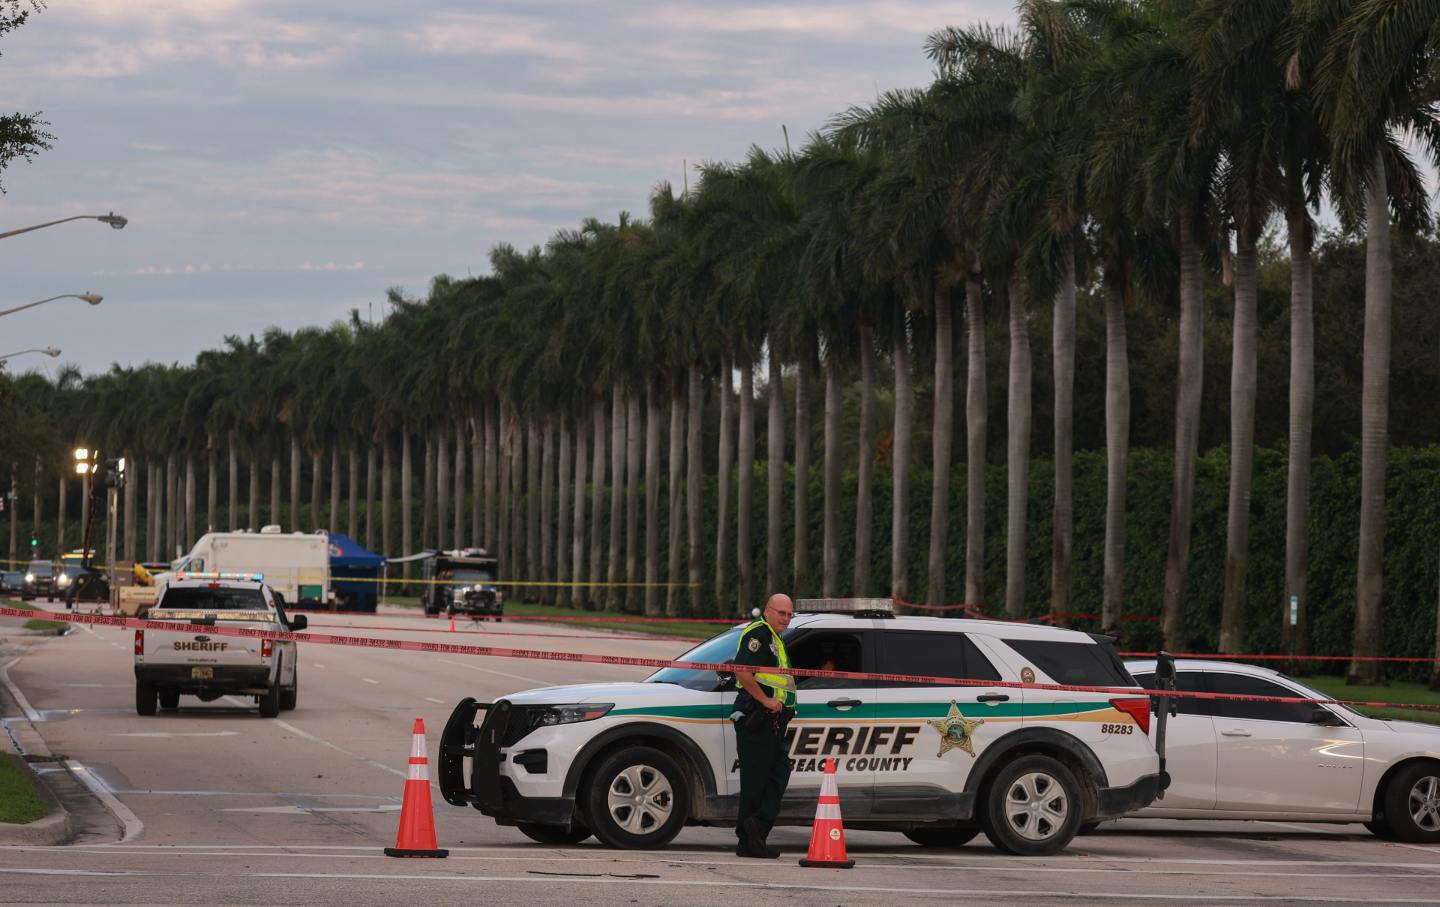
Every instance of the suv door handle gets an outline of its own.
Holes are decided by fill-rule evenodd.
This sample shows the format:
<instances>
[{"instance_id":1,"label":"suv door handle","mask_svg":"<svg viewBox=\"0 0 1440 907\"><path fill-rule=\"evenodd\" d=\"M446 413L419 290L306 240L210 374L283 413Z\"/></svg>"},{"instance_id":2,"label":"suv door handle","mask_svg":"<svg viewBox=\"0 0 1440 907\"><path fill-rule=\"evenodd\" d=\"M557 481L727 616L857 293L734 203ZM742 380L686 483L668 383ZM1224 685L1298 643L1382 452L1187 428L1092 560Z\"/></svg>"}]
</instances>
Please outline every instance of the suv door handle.
<instances>
[{"instance_id":1,"label":"suv door handle","mask_svg":"<svg viewBox=\"0 0 1440 907\"><path fill-rule=\"evenodd\" d=\"M1237 737L1251 737L1252 735L1250 731L1242 728L1233 728L1221 731L1222 736Z\"/></svg>"},{"instance_id":2,"label":"suv door handle","mask_svg":"<svg viewBox=\"0 0 1440 907\"><path fill-rule=\"evenodd\" d=\"M838 709L848 709L862 704L862 701L849 698L831 700L827 702L827 706Z\"/></svg>"},{"instance_id":3,"label":"suv door handle","mask_svg":"<svg viewBox=\"0 0 1440 907\"><path fill-rule=\"evenodd\" d=\"M977 696L976 702L1007 702L1010 698L1009 694L997 693L988 693Z\"/></svg>"}]
</instances>

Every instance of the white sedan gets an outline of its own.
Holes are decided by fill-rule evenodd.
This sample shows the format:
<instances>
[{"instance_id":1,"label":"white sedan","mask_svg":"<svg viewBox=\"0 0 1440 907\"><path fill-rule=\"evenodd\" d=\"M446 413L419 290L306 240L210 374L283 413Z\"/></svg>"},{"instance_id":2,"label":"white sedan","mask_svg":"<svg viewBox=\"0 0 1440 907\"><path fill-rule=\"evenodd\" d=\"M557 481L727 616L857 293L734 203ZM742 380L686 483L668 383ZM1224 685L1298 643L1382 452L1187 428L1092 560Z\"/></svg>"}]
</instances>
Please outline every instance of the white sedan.
<instances>
[{"instance_id":1,"label":"white sedan","mask_svg":"<svg viewBox=\"0 0 1440 907\"><path fill-rule=\"evenodd\" d=\"M1270 820L1316 822L1360 822L1381 838L1422 843L1440 843L1440 726L1366 717L1344 706L1180 698L1177 715L1169 720L1166 743L1167 768L1173 781L1163 798L1131 815L1151 818ZM1177 660L1177 690L1234 694L1320 699L1330 698L1273 669L1220 661ZM1155 661L1127 661L1128 670L1142 686L1154 688Z\"/></svg>"}]
</instances>

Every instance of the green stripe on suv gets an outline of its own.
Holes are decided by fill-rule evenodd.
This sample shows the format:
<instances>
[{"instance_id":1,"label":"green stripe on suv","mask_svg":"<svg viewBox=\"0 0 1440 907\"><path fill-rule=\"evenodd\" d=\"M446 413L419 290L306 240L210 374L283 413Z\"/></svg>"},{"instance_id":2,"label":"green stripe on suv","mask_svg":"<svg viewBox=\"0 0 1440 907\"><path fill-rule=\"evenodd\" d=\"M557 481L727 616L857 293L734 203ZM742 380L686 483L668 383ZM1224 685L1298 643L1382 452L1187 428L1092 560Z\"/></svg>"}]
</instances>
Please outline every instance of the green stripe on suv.
<instances>
[{"instance_id":1,"label":"green stripe on suv","mask_svg":"<svg viewBox=\"0 0 1440 907\"><path fill-rule=\"evenodd\" d=\"M800 704L797 717L803 719L842 716L879 720L944 718L949 712L949 702L912 702L867 703L853 710L839 711L822 703ZM975 716L1042 718L1081 714L1113 708L1108 701L1095 702L1009 703L986 704L968 703L961 707L964 714ZM694 705L638 707L612 710L608 716L644 716L707 720L724 720L733 712L733 706L711 703Z\"/></svg>"}]
</instances>

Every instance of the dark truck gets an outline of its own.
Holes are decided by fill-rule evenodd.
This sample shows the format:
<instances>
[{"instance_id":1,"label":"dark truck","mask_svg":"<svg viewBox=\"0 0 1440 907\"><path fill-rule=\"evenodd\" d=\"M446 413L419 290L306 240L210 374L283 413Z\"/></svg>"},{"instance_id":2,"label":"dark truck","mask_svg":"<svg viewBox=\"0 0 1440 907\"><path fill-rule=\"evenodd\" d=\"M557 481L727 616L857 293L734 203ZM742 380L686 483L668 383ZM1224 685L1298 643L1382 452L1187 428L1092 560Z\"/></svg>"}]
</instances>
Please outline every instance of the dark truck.
<instances>
[{"instance_id":1,"label":"dark truck","mask_svg":"<svg viewBox=\"0 0 1440 907\"><path fill-rule=\"evenodd\" d=\"M499 622L503 617L504 595L497 586L497 560L482 548L468 548L438 552L422 561L422 579L426 581L421 594L426 615L468 616L477 619L492 618Z\"/></svg>"}]
</instances>

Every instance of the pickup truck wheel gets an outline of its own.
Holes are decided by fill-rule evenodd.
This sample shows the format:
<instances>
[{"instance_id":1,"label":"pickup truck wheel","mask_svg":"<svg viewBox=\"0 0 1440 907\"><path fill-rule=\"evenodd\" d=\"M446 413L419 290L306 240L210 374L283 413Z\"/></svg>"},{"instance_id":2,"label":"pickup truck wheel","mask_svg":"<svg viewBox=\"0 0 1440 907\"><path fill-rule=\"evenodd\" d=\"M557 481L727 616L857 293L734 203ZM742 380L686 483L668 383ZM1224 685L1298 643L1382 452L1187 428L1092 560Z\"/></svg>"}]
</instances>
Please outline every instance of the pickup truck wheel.
<instances>
[{"instance_id":1,"label":"pickup truck wheel","mask_svg":"<svg viewBox=\"0 0 1440 907\"><path fill-rule=\"evenodd\" d=\"M913 842L927 848L959 848L971 841L981 830L976 826L961 826L949 828L920 828L907 831L903 834Z\"/></svg>"},{"instance_id":2,"label":"pickup truck wheel","mask_svg":"<svg viewBox=\"0 0 1440 907\"><path fill-rule=\"evenodd\" d=\"M158 695L159 703L160 708L166 710L174 710L178 708L178 702L180 694L178 691L165 691L161 690Z\"/></svg>"},{"instance_id":3,"label":"pickup truck wheel","mask_svg":"<svg viewBox=\"0 0 1440 907\"><path fill-rule=\"evenodd\" d=\"M279 705L280 709L286 711L295 710L298 699L298 665L290 686L281 689Z\"/></svg>"},{"instance_id":4,"label":"pickup truck wheel","mask_svg":"<svg viewBox=\"0 0 1440 907\"><path fill-rule=\"evenodd\" d=\"M1049 756L1033 754L1017 759L1000 769L990 781L983 806L982 823L987 838L1002 852L1024 856L1040 856L1053 854L1065 848L1074 837L1081 823L1082 796L1079 783L1067 767Z\"/></svg>"},{"instance_id":5,"label":"pickup truck wheel","mask_svg":"<svg viewBox=\"0 0 1440 907\"><path fill-rule=\"evenodd\" d=\"M581 825L573 825L569 827L528 823L517 823L516 827L522 833L536 842L549 845L572 845L577 844L591 837L592 833L589 829Z\"/></svg>"},{"instance_id":6,"label":"pickup truck wheel","mask_svg":"<svg viewBox=\"0 0 1440 907\"><path fill-rule=\"evenodd\" d=\"M281 688L277 680L271 684L266 693L258 697L259 709L260 716L264 718L274 718L279 716L281 701Z\"/></svg>"},{"instance_id":7,"label":"pickup truck wheel","mask_svg":"<svg viewBox=\"0 0 1440 907\"><path fill-rule=\"evenodd\" d=\"M689 787L686 774L671 756L653 747L627 746L603 758L591 774L585 814L597 838L610 847L626 849L654 849L668 844L679 832L688 817Z\"/></svg>"},{"instance_id":8,"label":"pickup truck wheel","mask_svg":"<svg viewBox=\"0 0 1440 907\"><path fill-rule=\"evenodd\" d=\"M1383 799L1384 815L1394 840L1413 843L1440 843L1440 768L1432 763L1416 763L1395 775L1386 786Z\"/></svg>"},{"instance_id":9,"label":"pickup truck wheel","mask_svg":"<svg viewBox=\"0 0 1440 907\"><path fill-rule=\"evenodd\" d=\"M139 716L152 716L156 714L157 708L157 688L151 684L136 682L136 711Z\"/></svg>"}]
</instances>

